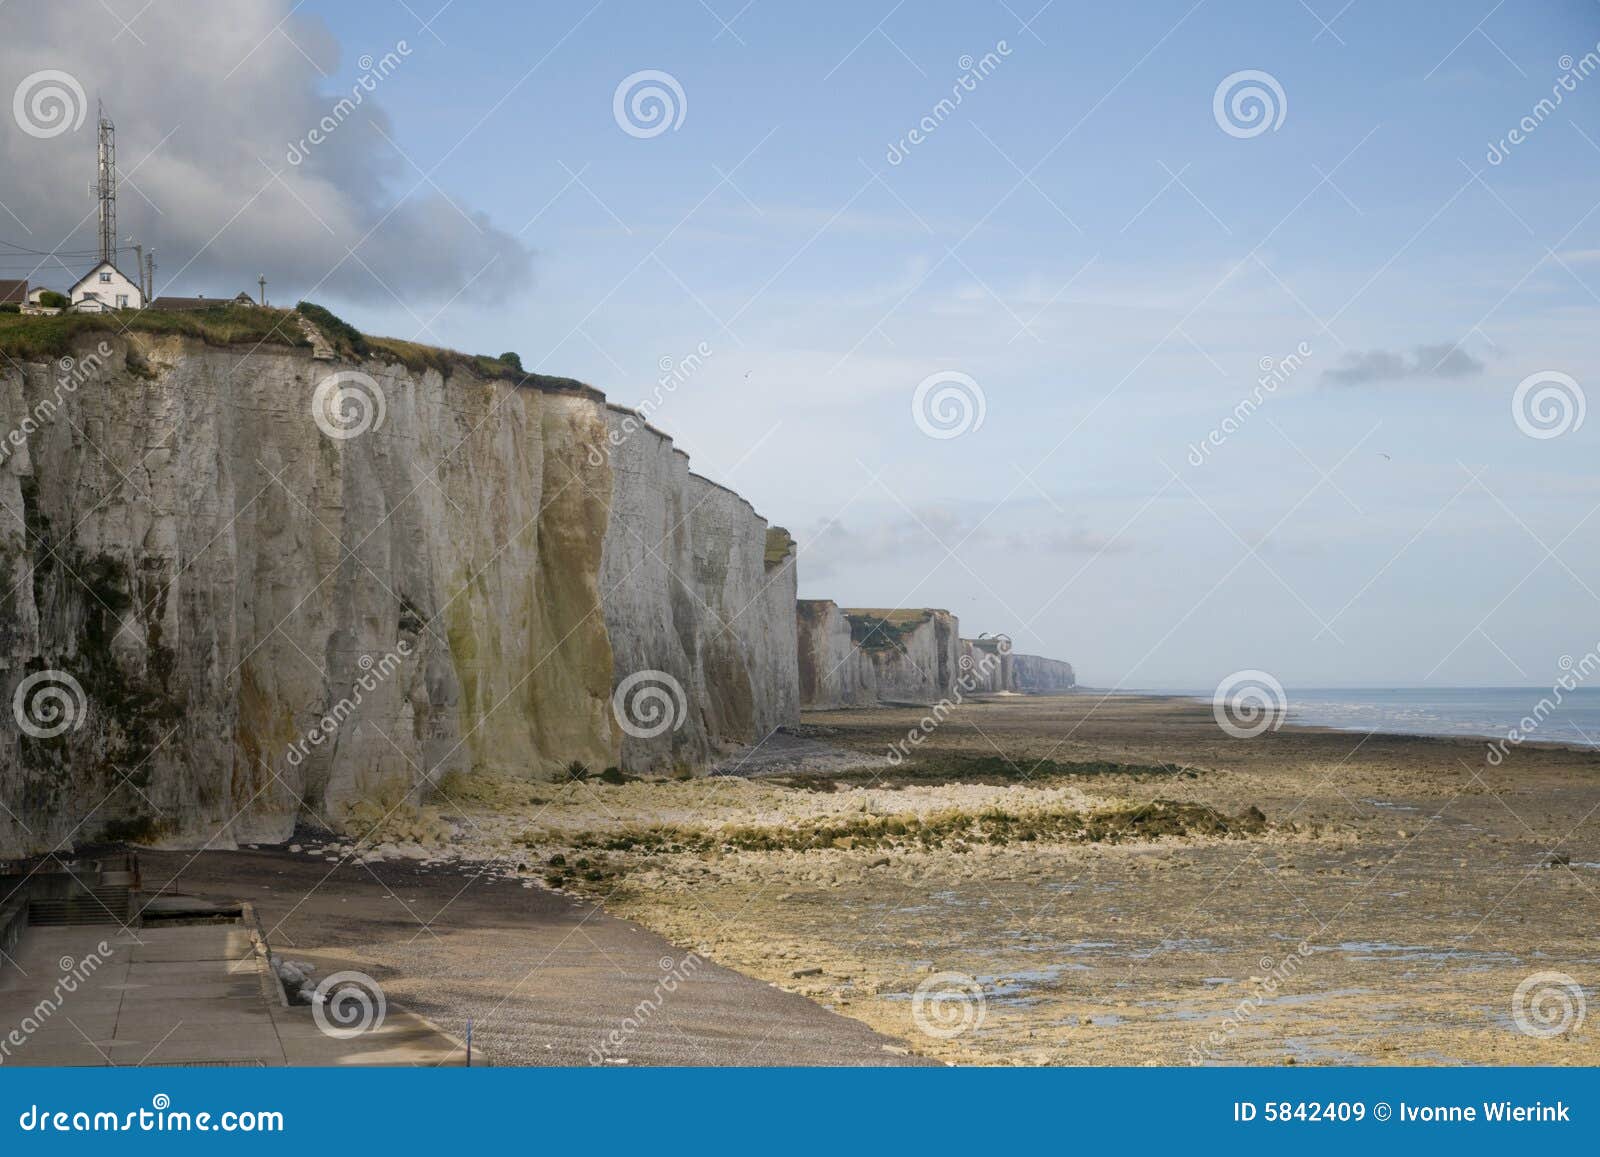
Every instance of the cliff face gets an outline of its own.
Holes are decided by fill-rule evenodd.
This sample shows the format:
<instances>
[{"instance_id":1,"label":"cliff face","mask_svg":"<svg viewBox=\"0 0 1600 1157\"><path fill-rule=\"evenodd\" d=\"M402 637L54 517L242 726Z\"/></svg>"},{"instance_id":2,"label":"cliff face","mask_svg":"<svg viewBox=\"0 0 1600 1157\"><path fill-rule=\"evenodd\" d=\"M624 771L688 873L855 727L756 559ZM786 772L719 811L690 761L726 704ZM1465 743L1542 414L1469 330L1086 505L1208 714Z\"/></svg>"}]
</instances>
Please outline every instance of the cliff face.
<instances>
[{"instance_id":1,"label":"cliff face","mask_svg":"<svg viewBox=\"0 0 1600 1157\"><path fill-rule=\"evenodd\" d=\"M767 526L737 495L687 474L687 460L654 431L607 446L616 413L587 388L538 388L393 364L313 361L307 351L276 346L213 348L179 337L83 338L75 369L34 361L0 368L0 436L14 430L0 464L0 684L7 709L0 713L0 856L109 835L199 844L283 838L299 815L329 823L355 803L386 808L452 770L547 776L573 759L600 768L702 762L717 745L754 739L798 712L793 555L769 564ZM638 742L613 711L613 692L627 675L653 669L674 675L684 690L660 737ZM313 419L312 396L335 371L366 397L371 429L326 431ZM382 396L380 421L367 382Z\"/></svg>"},{"instance_id":2,"label":"cliff face","mask_svg":"<svg viewBox=\"0 0 1600 1157\"><path fill-rule=\"evenodd\" d=\"M1011 689L1022 692L1045 693L1069 690L1076 686L1074 669L1070 663L1031 655L1011 654Z\"/></svg>"},{"instance_id":3,"label":"cliff face","mask_svg":"<svg viewBox=\"0 0 1600 1157\"><path fill-rule=\"evenodd\" d=\"M879 700L923 704L935 702L949 693L959 672L960 642L956 617L946 611L933 609L901 610L848 609L843 612L851 627L852 641L872 665Z\"/></svg>"},{"instance_id":4,"label":"cliff face","mask_svg":"<svg viewBox=\"0 0 1600 1157\"><path fill-rule=\"evenodd\" d=\"M961 653L962 685L967 691L995 693L1015 690L1012 661L1009 640L997 636L978 639L960 639Z\"/></svg>"},{"instance_id":5,"label":"cliff face","mask_svg":"<svg viewBox=\"0 0 1600 1157\"><path fill-rule=\"evenodd\" d=\"M816 709L873 705L878 698L875 666L870 658L853 644L850 622L832 600L801 600L797 605L799 696L803 706Z\"/></svg>"},{"instance_id":6,"label":"cliff face","mask_svg":"<svg viewBox=\"0 0 1600 1157\"><path fill-rule=\"evenodd\" d=\"M804 708L818 710L874 705L881 701L923 704L975 694L1011 692L1051 693L1070 689L1076 685L1071 663L1012 653L1007 637L960 638L956 617L942 610L845 610L828 600L800 600L797 610L800 703Z\"/></svg>"},{"instance_id":7,"label":"cliff face","mask_svg":"<svg viewBox=\"0 0 1600 1157\"><path fill-rule=\"evenodd\" d=\"M796 661L794 549L785 531L770 528L739 495L688 471L688 457L632 411L608 405L605 415L614 497L601 555L600 585L606 626L612 642L622 768L638 772L701 764L731 745L754 741L798 717L799 697ZM681 710L681 725L662 725Z\"/></svg>"}]
</instances>

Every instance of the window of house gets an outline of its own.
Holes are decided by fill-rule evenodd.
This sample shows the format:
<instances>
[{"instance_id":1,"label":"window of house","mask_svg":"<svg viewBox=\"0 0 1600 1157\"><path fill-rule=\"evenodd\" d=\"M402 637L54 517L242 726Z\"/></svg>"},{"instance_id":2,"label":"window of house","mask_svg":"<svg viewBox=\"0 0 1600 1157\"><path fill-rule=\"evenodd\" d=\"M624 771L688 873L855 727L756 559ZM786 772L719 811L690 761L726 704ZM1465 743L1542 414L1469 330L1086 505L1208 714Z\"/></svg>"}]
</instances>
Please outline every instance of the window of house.
<instances>
[{"instance_id":1,"label":"window of house","mask_svg":"<svg viewBox=\"0 0 1600 1157\"><path fill-rule=\"evenodd\" d=\"M112 274L108 271L101 271L99 274L99 281L102 283L110 283L112 280Z\"/></svg>"},{"instance_id":2,"label":"window of house","mask_svg":"<svg viewBox=\"0 0 1600 1157\"><path fill-rule=\"evenodd\" d=\"M116 303L118 308L128 308L129 302L128 295L120 294L116 298Z\"/></svg>"}]
</instances>

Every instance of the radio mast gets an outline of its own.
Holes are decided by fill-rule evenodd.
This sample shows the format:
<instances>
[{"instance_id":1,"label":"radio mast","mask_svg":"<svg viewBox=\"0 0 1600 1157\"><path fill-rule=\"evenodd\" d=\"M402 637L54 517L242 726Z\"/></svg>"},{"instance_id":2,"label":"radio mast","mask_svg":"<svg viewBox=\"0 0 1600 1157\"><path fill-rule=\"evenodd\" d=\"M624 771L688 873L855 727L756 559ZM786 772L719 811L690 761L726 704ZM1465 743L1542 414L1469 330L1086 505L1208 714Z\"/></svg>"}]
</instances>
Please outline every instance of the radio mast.
<instances>
[{"instance_id":1,"label":"radio mast","mask_svg":"<svg viewBox=\"0 0 1600 1157\"><path fill-rule=\"evenodd\" d=\"M114 124L104 113L103 105L98 105L98 165L97 180L93 190L99 201L100 260L115 264L116 242L116 172Z\"/></svg>"}]
</instances>

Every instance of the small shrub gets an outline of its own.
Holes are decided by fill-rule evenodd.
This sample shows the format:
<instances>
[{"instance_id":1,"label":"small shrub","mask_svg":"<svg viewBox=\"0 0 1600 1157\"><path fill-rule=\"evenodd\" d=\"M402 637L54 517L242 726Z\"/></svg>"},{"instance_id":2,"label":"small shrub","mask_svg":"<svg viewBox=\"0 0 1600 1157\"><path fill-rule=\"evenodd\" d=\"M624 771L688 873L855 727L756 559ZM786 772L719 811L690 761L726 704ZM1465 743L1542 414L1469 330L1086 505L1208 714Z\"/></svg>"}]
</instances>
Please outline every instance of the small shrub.
<instances>
[{"instance_id":1,"label":"small shrub","mask_svg":"<svg viewBox=\"0 0 1600 1157\"><path fill-rule=\"evenodd\" d=\"M501 354L498 360L519 372L523 372L523 367L520 356L517 352L512 351Z\"/></svg>"},{"instance_id":2,"label":"small shrub","mask_svg":"<svg viewBox=\"0 0 1600 1157\"><path fill-rule=\"evenodd\" d=\"M564 770L563 777L566 782L581 782L589 777L590 771L588 765L579 760L573 760L567 764Z\"/></svg>"}]
</instances>

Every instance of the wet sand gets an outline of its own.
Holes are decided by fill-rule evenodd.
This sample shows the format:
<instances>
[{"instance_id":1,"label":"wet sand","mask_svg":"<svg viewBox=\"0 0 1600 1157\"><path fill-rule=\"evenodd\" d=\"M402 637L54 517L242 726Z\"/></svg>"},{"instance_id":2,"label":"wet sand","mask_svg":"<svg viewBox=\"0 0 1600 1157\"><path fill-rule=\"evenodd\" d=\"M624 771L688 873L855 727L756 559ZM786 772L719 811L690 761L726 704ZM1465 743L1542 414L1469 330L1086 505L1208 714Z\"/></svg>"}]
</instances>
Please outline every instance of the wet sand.
<instances>
[{"instance_id":1,"label":"wet sand","mask_svg":"<svg viewBox=\"0 0 1600 1157\"><path fill-rule=\"evenodd\" d=\"M904 768L668 783L455 786L463 852L547 878L718 962L815 1000L937 1059L982 1064L1600 1064L1600 1010L1588 1009L1600 985L1600 753L1529 745L1490 767L1482 742L1286 728L1241 741L1221 732L1206 705L1179 700L1081 695L963 704L917 752L933 775L910 782ZM922 713L891 709L807 715L806 735L877 758ZM1121 821L1157 799L1189 835ZM1000 814L958 839L949 828ZM1073 816L1120 816L1077 830ZM1210 808L1220 820L1210 831L1192 821ZM1256 808L1265 826L1236 821ZM1049 774L1027 774L1044 757Z\"/></svg>"}]
</instances>

